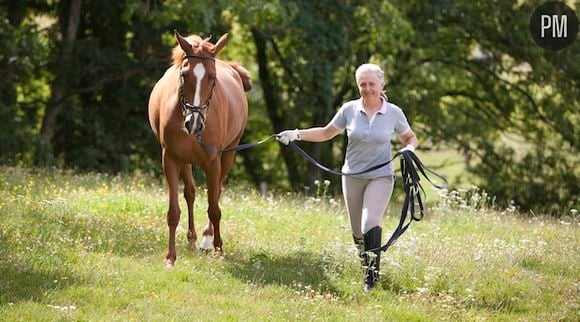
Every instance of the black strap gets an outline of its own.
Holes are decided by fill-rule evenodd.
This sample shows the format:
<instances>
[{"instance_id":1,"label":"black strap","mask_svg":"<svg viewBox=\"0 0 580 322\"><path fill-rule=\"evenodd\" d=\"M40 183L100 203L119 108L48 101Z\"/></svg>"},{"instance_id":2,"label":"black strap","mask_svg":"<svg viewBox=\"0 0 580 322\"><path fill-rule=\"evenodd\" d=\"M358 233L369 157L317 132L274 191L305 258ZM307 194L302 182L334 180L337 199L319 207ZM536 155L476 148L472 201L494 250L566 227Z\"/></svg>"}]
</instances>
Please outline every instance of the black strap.
<instances>
[{"instance_id":1,"label":"black strap","mask_svg":"<svg viewBox=\"0 0 580 322\"><path fill-rule=\"evenodd\" d=\"M337 175L342 176L353 176L362 174L370 172L383 167L391 163L397 157L397 153L392 159L388 161L357 172L347 173L343 173L343 172L331 169L321 164L313 158L308 154L294 142L290 142L289 145L291 147L301 155L305 159L320 169L326 172Z\"/></svg>"},{"instance_id":2,"label":"black strap","mask_svg":"<svg viewBox=\"0 0 580 322\"><path fill-rule=\"evenodd\" d=\"M270 136L257 142L249 143L242 144L237 146L228 148L221 150L221 152L235 152L255 147L264 143L275 137L277 135L270 135Z\"/></svg>"},{"instance_id":3,"label":"black strap","mask_svg":"<svg viewBox=\"0 0 580 322\"><path fill-rule=\"evenodd\" d=\"M288 144L304 158L311 163L322 170L333 174L351 176L357 175L369 172L387 165L400 156L400 165L405 195L405 198L402 209L399 224L385 245L374 249L368 250L369 252L386 251L409 227L412 221L420 221L425 215L424 210L423 197L425 193L420 181L419 173L430 183L438 189L444 189L448 183L446 178L425 166L415 154L414 152L407 150L397 152L392 159L384 163L369 168L362 171L350 173L345 173L331 169L321 164L309 155L296 144L293 141ZM444 184L437 184L432 181L427 174L427 172L442 180ZM419 213L416 212L416 206L419 207Z\"/></svg>"},{"instance_id":4,"label":"black strap","mask_svg":"<svg viewBox=\"0 0 580 322\"><path fill-rule=\"evenodd\" d=\"M196 136L197 142L208 151L217 153L226 152L237 152L243 150L252 148L262 144L270 140L275 137L277 136L274 134L260 141L251 143L247 143L236 146L223 149L219 149L215 147L202 142L201 137Z\"/></svg>"},{"instance_id":5,"label":"black strap","mask_svg":"<svg viewBox=\"0 0 580 322\"><path fill-rule=\"evenodd\" d=\"M443 189L447 187L448 183L446 178L430 169L424 165L414 152L407 150L398 152L388 161L357 172L345 173L331 169L323 165L313 158L308 154L294 142L290 142L289 146L299 153L306 160L323 171L340 176L352 176L367 173L383 167L389 164L399 157L405 197L401 213L399 224L385 245L374 249L368 250L369 252L386 251L409 227L412 221L421 221L425 215L424 210L423 197L425 193L420 181L419 173L430 183L438 189ZM258 142L244 144L224 149L218 149L203 143L198 136L198 143L208 150L215 152L235 152L255 147L264 143L277 136L274 134ZM443 181L443 184L436 184L428 177L427 172ZM419 214L416 213L416 206L419 206Z\"/></svg>"}]
</instances>

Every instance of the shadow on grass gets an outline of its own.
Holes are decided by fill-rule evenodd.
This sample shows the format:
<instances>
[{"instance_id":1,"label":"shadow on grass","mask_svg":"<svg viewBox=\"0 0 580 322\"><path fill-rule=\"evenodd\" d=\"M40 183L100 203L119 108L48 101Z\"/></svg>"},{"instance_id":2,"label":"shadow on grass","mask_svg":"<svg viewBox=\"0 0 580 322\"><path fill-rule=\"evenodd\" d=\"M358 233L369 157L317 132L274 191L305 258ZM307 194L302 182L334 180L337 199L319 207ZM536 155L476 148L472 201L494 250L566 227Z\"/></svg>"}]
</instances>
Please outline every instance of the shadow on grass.
<instances>
[{"instance_id":1,"label":"shadow on grass","mask_svg":"<svg viewBox=\"0 0 580 322\"><path fill-rule=\"evenodd\" d=\"M250 254L249 256L228 258L226 269L235 277L247 282L259 285L279 285L298 290L308 289L324 293L330 293L338 295L339 291L332 281L332 270L324 259L314 253L301 251L281 256L277 256L267 252L262 251L258 251Z\"/></svg>"},{"instance_id":2,"label":"shadow on grass","mask_svg":"<svg viewBox=\"0 0 580 322\"><path fill-rule=\"evenodd\" d=\"M41 209L32 209L19 214L18 220L12 220L8 217L0 218L0 305L25 301L33 301L40 302L48 295L75 285L83 285L91 282L71 272L71 267L75 265L75 259L79 253L109 253L123 257L144 257L157 252L161 246L156 229L143 227L127 218L121 220L88 215L82 215L66 210L49 211Z\"/></svg>"},{"instance_id":3,"label":"shadow on grass","mask_svg":"<svg viewBox=\"0 0 580 322\"><path fill-rule=\"evenodd\" d=\"M12 264L2 263L0 266L1 275L0 276L0 305L5 305L9 303L15 303L23 301L32 301L39 302L42 298L51 293L65 289L73 285L80 285L84 282L69 274L58 270L51 269L46 271L34 268L26 263Z\"/></svg>"},{"instance_id":4,"label":"shadow on grass","mask_svg":"<svg viewBox=\"0 0 580 322\"><path fill-rule=\"evenodd\" d=\"M53 292L64 289L74 284L79 284L83 283L80 279L56 267L44 267L38 263L34 264L34 254L30 251L19 251L18 246L14 243L5 235L0 235L0 273L0 305L5 305L9 303L16 303L22 301L38 301L47 295Z\"/></svg>"},{"instance_id":5,"label":"shadow on grass","mask_svg":"<svg viewBox=\"0 0 580 322\"><path fill-rule=\"evenodd\" d=\"M142 257L157 252L163 246L164 236L155 226L143 226L132 217L120 218L114 218L104 215L81 214L70 211L55 213L39 211L41 212L30 212L26 215L32 218L32 222L38 223L43 227L30 227L28 233L44 239L43 243L64 243L64 247L70 245L91 253L111 253L125 257Z\"/></svg>"}]
</instances>

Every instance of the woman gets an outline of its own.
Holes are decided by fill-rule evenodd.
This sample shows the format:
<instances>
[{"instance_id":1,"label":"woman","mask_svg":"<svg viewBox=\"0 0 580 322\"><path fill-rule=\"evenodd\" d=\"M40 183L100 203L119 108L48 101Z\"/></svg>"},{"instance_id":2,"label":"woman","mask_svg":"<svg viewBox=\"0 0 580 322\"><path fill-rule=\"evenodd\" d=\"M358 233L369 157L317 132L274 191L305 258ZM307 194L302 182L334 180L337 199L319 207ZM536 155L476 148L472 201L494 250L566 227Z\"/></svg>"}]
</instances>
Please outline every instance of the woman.
<instances>
[{"instance_id":1,"label":"woman","mask_svg":"<svg viewBox=\"0 0 580 322\"><path fill-rule=\"evenodd\" d=\"M349 173L361 171L391 159L391 147L390 140L393 133L397 133L406 146L403 150L414 151L418 143L415 133L411 129L403 112L398 106L388 102L387 97L382 91L384 86L384 73L379 66L372 64L363 64L356 69L355 77L361 98L344 103L332 120L325 126L306 129L285 130L277 135L277 140L284 144L298 140L314 142L323 142L331 139L346 129L348 143L342 172ZM380 266L380 250L373 254L365 252L381 246L382 230L381 226L383 214L389 203L394 185L394 168L390 165L359 175L342 177L342 188L347 210L350 220L354 242L358 249L363 262L363 266L367 268L364 280L364 290L368 291L375 287L378 281Z\"/></svg>"}]
</instances>

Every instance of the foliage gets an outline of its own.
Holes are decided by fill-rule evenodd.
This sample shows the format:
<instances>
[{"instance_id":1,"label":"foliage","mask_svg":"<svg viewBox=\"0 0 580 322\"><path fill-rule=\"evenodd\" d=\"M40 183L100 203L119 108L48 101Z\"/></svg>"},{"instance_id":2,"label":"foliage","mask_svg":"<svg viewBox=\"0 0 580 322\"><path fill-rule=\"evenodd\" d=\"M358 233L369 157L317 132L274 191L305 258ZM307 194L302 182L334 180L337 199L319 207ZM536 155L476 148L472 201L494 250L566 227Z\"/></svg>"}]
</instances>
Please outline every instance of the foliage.
<instances>
[{"instance_id":1,"label":"foliage","mask_svg":"<svg viewBox=\"0 0 580 322\"><path fill-rule=\"evenodd\" d=\"M579 204L580 174L578 170L580 133L575 125L580 117L580 93L578 89L578 63L580 55L576 44L560 52L549 52L535 45L527 30L528 18L539 1L519 2L501 1L497 2L440 1L428 7L422 2L402 2L396 7L405 13L412 29L412 46L394 55L381 56L387 70L393 70L390 86L393 100L400 103L415 124L416 132L431 145L453 145L466 156L467 170L481 179L480 185L504 204L513 202L524 210L546 211L554 214L564 209L577 208Z\"/></svg>"},{"instance_id":2,"label":"foliage","mask_svg":"<svg viewBox=\"0 0 580 322\"><path fill-rule=\"evenodd\" d=\"M32 160L31 147L35 146L35 138L38 134L38 126L41 119L40 112L48 95L46 83L51 76L42 68L48 59L50 48L46 40L47 32L33 21L24 18L19 12L7 12L4 7L0 7L0 28L1 32L0 43L0 70L2 70L2 81L0 81L0 120L2 120L2 126L0 130L0 164L17 164L28 165Z\"/></svg>"},{"instance_id":3,"label":"foliage","mask_svg":"<svg viewBox=\"0 0 580 322\"><path fill-rule=\"evenodd\" d=\"M357 65L372 60L385 68L389 99L404 109L424 149L454 148L463 154L469 176L504 205L513 203L522 209L557 214L564 209L579 208L580 175L579 164L580 72L578 43L558 52L546 51L535 45L527 30L530 14L541 1L487 1L447 0L431 1L265 1L261 0L219 1L152 0L95 1L91 0L24 1L0 1L0 66L5 74L0 84L0 164L51 165L88 171L128 172L139 170L160 175L159 148L148 126L146 108L150 89L168 66L170 50L174 45L173 30L217 36L229 31L231 40L221 57L242 62L254 75L254 90L247 94L250 102L250 122L242 142L256 141L284 129L325 125L343 102L358 97L353 75ZM240 154L230 178L269 183L277 188L314 191L313 180L330 180L332 192L338 192L338 179L319 172L288 149L271 144ZM325 164L337 169L342 161L346 140L341 136L328 143L304 144L306 150ZM69 27L74 24L74 3L80 4L78 31L69 35ZM56 115L51 135L50 115Z\"/></svg>"}]
</instances>

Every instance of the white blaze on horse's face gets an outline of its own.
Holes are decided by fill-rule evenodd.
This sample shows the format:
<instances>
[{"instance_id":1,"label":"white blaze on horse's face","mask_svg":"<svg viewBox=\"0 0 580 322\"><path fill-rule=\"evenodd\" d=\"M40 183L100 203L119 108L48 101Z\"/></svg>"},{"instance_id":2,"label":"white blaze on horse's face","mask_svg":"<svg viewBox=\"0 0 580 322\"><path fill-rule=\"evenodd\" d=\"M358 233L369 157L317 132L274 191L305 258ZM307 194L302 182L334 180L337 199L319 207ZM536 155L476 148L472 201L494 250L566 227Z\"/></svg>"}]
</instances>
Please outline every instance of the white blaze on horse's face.
<instances>
[{"instance_id":1,"label":"white blaze on horse's face","mask_svg":"<svg viewBox=\"0 0 580 322\"><path fill-rule=\"evenodd\" d=\"M193 103L196 107L200 105L200 101L201 81L202 80L204 75L205 75L205 68L202 63L197 63L199 64L196 64L193 70L193 72L196 78L196 87L194 99Z\"/></svg>"},{"instance_id":2,"label":"white blaze on horse's face","mask_svg":"<svg viewBox=\"0 0 580 322\"><path fill-rule=\"evenodd\" d=\"M200 106L201 96L200 94L201 90L201 82L206 72L204 67L202 63L197 63L193 69L193 73L196 79L195 92L193 103L194 106ZM197 123L199 119L199 113L191 113L185 118L185 123L189 123L193 116L192 131L196 129L198 125Z\"/></svg>"}]
</instances>

